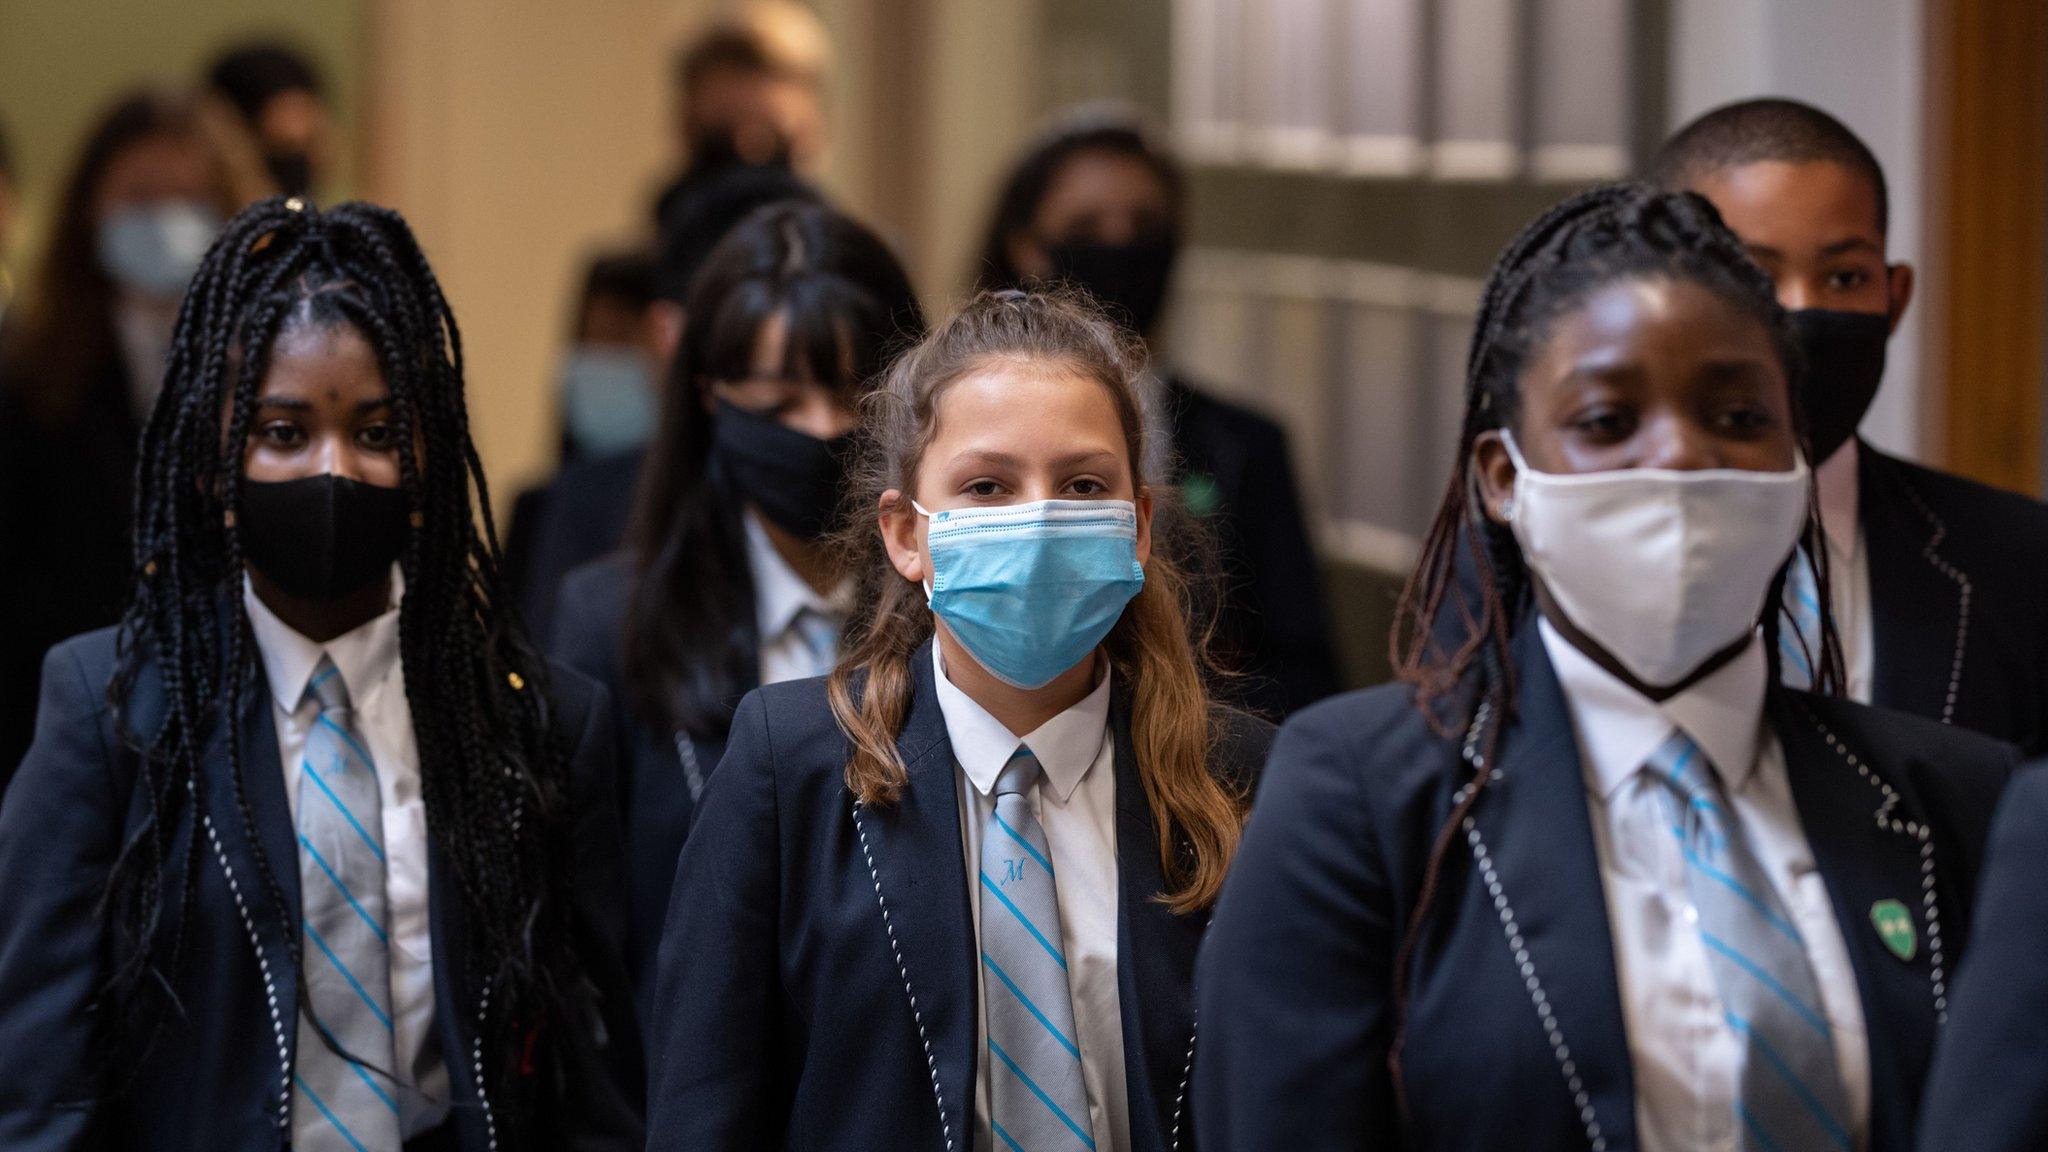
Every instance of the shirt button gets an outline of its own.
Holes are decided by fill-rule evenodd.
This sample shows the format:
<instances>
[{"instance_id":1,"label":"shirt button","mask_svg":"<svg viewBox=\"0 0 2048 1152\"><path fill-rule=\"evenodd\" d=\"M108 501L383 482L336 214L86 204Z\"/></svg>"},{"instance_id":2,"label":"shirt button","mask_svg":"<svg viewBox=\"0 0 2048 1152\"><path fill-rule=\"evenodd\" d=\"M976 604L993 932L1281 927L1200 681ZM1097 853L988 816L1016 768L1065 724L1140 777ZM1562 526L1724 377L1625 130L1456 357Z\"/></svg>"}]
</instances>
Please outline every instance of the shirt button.
<instances>
[{"instance_id":1,"label":"shirt button","mask_svg":"<svg viewBox=\"0 0 2048 1152\"><path fill-rule=\"evenodd\" d=\"M1696 905L1687 904L1683 911L1683 918L1689 926L1696 926L1699 920L1699 915Z\"/></svg>"}]
</instances>

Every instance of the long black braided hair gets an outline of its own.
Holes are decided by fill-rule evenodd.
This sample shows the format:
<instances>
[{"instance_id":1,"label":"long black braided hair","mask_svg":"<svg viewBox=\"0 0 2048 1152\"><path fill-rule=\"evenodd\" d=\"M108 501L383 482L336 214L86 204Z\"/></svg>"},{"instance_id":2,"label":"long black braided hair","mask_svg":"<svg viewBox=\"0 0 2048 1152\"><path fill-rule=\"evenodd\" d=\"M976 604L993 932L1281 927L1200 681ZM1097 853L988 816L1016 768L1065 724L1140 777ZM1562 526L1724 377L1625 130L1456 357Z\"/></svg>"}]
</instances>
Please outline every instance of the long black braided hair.
<instances>
[{"instance_id":1,"label":"long black braided hair","mask_svg":"<svg viewBox=\"0 0 2048 1152\"><path fill-rule=\"evenodd\" d=\"M160 669L166 713L153 732L125 732L141 754L144 820L119 853L103 906L117 958L102 995L135 1055L160 1028L184 942L196 889L201 836L176 834L182 808L197 822L214 784L198 769L209 740L224 735L232 770L226 777L268 899L290 920L275 869L296 864L265 858L249 805L240 716L257 689L253 641L238 599L244 552L237 528L244 457L256 398L275 342L293 327L347 325L374 347L390 397L403 487L410 497L411 529L401 560L400 652L418 749L426 817L454 875L470 946L458 981L492 996L486 1050L517 1056L519 1036L556 1015L570 985L582 980L568 930L567 755L552 727L543 662L524 638L501 584L499 551L486 481L468 429L460 332L426 257L402 217L387 208L354 202L323 212L298 199L269 199L237 214L205 257L181 307L160 398L144 431L136 489L133 594L119 631L119 658L108 697L127 730L129 697L145 664ZM164 878L181 852L183 889L167 893Z\"/></svg>"},{"instance_id":2,"label":"long black braided hair","mask_svg":"<svg viewBox=\"0 0 2048 1152\"><path fill-rule=\"evenodd\" d=\"M1805 366L1768 275L1755 263L1709 202L1695 194L1624 182L1595 188L1566 199L1529 226L1502 252L1486 281L1468 354L1465 413L1453 475L1401 600L1391 643L1394 666L1430 722L1448 736L1480 728L1470 746L1476 775L1462 791L1436 837L1394 964L1395 1036L1388 1059L1398 1086L1412 956L1438 893L1454 833L1477 804L1492 773L1499 734L1514 715L1518 700L1510 645L1532 597L1528 570L1510 529L1487 518L1475 489L1473 443L1484 432L1513 426L1520 412L1520 374L1546 344L1557 322L1606 285L1636 279L1677 280L1700 285L1755 318L1768 332L1791 381ZM1843 660L1828 601L1827 551L1811 500L1801 549L1773 581L1767 605L1779 604L1789 566L1807 557L1820 595L1821 651L1806 653L1819 691L1838 692L1843 682ZM1778 682L1782 612L1766 611L1762 622L1771 683ZM1794 431L1805 449L1807 433L1796 386L1791 390Z\"/></svg>"}]
</instances>

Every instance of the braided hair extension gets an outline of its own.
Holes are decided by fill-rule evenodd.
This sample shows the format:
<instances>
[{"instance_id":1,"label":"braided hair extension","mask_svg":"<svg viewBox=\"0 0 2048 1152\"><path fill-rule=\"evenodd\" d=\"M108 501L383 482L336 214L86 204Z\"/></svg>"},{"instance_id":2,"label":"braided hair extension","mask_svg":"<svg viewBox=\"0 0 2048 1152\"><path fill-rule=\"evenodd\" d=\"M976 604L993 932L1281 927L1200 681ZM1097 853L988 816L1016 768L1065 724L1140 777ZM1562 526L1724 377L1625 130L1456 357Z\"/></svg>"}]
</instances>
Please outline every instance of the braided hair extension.
<instances>
[{"instance_id":1,"label":"braided hair extension","mask_svg":"<svg viewBox=\"0 0 2048 1152\"><path fill-rule=\"evenodd\" d=\"M1451 843L1492 776L1498 738L1518 706L1511 641L1532 594L1527 570L1511 530L1488 519L1477 497L1472 458L1475 439L1486 431L1511 427L1519 415L1520 373L1541 351L1558 321L1606 285L1633 279L1667 279L1699 284L1754 317L1769 333L1790 378L1805 368L1767 274L1755 264L1712 206L1695 194L1624 183L1594 188L1569 198L1545 213L1505 248L1489 275L1477 314L1467 362L1466 407L1453 475L1400 601L1391 643L1393 664L1431 725L1448 738L1485 720L1473 747L1475 773L1433 841L1419 892L1393 963L1395 1032L1388 1058L1398 1097L1405 1101L1400 1066L1412 961L1443 880ZM1843 683L1843 660L1828 601L1827 551L1812 504L1801 542L1820 592L1821 652L1810 654L1817 689L1836 693ZM1782 614L1773 610L1763 620L1770 683L1780 680L1778 643ZM1806 429L1796 387L1791 391L1794 431L1805 445ZM1780 603L1785 571L1773 583L1766 604ZM1477 580L1460 579L1465 564L1476 570Z\"/></svg>"},{"instance_id":2,"label":"braided hair extension","mask_svg":"<svg viewBox=\"0 0 2048 1152\"><path fill-rule=\"evenodd\" d=\"M463 358L457 325L427 260L404 220L392 210L357 202L322 212L297 199L270 199L240 212L209 251L181 306L161 396L144 431L136 489L133 594L119 630L117 670L107 692L125 731L129 697L145 664L155 664L163 680L167 713L152 733L123 732L141 755L144 820L119 853L102 907L118 957L101 995L133 1061L162 1025L194 900L200 835L173 842L181 808L206 813L208 780L199 763L210 739L224 734L231 768L227 780L270 905L290 922L275 869L296 864L266 859L250 808L240 718L255 689L255 648L237 598L244 555L236 523L252 412L272 348L282 333L303 326L350 326L374 348L391 397L402 485L411 497L411 533L400 560L404 583L399 642L429 824L451 867L471 945L458 980L491 992L491 1051L520 1058L519 1035L560 1013L564 994L583 979L569 928L568 755L549 714L545 665L525 639L500 580L500 553L484 475L471 438L463 394ZM163 876L181 849L184 880L173 931L166 927ZM287 932L296 964L299 934Z\"/></svg>"}]
</instances>

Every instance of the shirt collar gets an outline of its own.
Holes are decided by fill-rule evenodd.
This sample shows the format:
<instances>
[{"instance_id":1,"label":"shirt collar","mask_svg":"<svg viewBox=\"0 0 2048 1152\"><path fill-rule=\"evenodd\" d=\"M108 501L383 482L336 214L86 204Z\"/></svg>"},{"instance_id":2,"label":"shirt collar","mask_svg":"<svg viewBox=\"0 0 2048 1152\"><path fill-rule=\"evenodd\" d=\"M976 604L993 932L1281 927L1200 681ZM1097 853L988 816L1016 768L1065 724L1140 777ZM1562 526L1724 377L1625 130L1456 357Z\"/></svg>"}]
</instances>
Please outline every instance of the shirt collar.
<instances>
[{"instance_id":1,"label":"shirt collar","mask_svg":"<svg viewBox=\"0 0 2048 1152\"><path fill-rule=\"evenodd\" d=\"M855 591L851 580L845 580L828 596L821 595L793 569L777 550L756 513L749 508L742 517L751 572L754 585L758 632L764 643L780 636L792 625L800 612L806 609L842 625L848 616Z\"/></svg>"},{"instance_id":2,"label":"shirt collar","mask_svg":"<svg viewBox=\"0 0 2048 1152\"><path fill-rule=\"evenodd\" d=\"M937 694L955 759L979 793L990 796L1002 769L1020 745L1028 746L1043 768L1045 782L1063 805L1092 767L1108 737L1112 673L1106 667L1089 695L1027 735L1018 737L947 678L939 643L931 644Z\"/></svg>"},{"instance_id":3,"label":"shirt collar","mask_svg":"<svg viewBox=\"0 0 2048 1152\"><path fill-rule=\"evenodd\" d=\"M1760 638L1753 635L1749 644L1725 665L1671 698L1657 703L1635 691L1564 638L1547 619L1539 617L1540 635L1563 688L1579 742L1587 785L1606 798L1628 781L1677 728L1697 742L1731 792L1741 788L1753 771L1761 732L1768 668Z\"/></svg>"},{"instance_id":4,"label":"shirt collar","mask_svg":"<svg viewBox=\"0 0 2048 1152\"><path fill-rule=\"evenodd\" d=\"M359 700L399 664L399 607L403 593L403 575L394 563L388 609L375 618L323 644L307 638L280 619L258 597L245 574L243 603L274 700L286 714L294 713L305 697L307 685L324 655L332 659L353 700Z\"/></svg>"}]
</instances>

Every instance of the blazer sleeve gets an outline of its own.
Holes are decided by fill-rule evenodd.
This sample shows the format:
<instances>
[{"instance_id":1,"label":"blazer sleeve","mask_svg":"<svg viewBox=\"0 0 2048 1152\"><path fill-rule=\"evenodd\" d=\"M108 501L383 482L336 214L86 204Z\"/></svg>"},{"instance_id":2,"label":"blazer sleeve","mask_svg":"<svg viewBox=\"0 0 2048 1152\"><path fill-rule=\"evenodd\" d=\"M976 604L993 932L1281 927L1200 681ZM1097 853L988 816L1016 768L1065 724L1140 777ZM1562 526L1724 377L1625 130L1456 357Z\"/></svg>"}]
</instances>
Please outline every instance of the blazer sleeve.
<instances>
[{"instance_id":1,"label":"blazer sleeve","mask_svg":"<svg viewBox=\"0 0 2048 1152\"><path fill-rule=\"evenodd\" d=\"M2048 1044L2043 1041L2043 1021L2048 1019L2048 967L2042 960L2048 945L2048 888L2038 880L2043 861L2048 859L2048 767L2034 767L2016 777L1998 813L1986 859L1969 948L1957 977L1949 1021L1939 1041L1924 1106L1919 1146L1928 1151L1969 1148L1978 1152L2018 1152L2048 1147Z\"/></svg>"},{"instance_id":2,"label":"blazer sleeve","mask_svg":"<svg viewBox=\"0 0 2048 1152\"><path fill-rule=\"evenodd\" d=\"M105 1138L98 1123L105 1038L93 1023L95 994L106 974L106 948L99 904L120 845L126 809L113 783L113 762L102 721L101 692L69 647L59 647L45 658L37 734L0 808L0 961L0 1146L17 1152L99 1149Z\"/></svg>"},{"instance_id":3,"label":"blazer sleeve","mask_svg":"<svg viewBox=\"0 0 2048 1152\"><path fill-rule=\"evenodd\" d=\"M1194 1075L1196 1124L1204 1149L1232 1152L1361 1149L1393 1146L1392 1101L1386 1062L1390 1018L1386 995L1396 934L1388 880L1373 836L1361 782L1365 769L1346 737L1345 715L1326 708L1310 711L1280 729L1249 822L1203 947L1196 978L1199 1028Z\"/></svg>"},{"instance_id":4,"label":"blazer sleeve","mask_svg":"<svg viewBox=\"0 0 2048 1152\"><path fill-rule=\"evenodd\" d=\"M614 802L617 752L606 694L594 685L572 763L574 925L576 944L595 1002L587 1005L584 1025L569 1040L571 1067L578 1081L562 1096L570 1109L571 1146L584 1152L626 1152L644 1147L644 1059L632 992L625 965L624 870L618 812Z\"/></svg>"},{"instance_id":5,"label":"blazer sleeve","mask_svg":"<svg viewBox=\"0 0 2048 1152\"><path fill-rule=\"evenodd\" d=\"M747 1150L777 1145L781 1128L771 1097L771 1069L783 1063L772 1047L780 1033L779 981L780 851L773 742L759 691L745 696L736 714L726 754L706 786L695 825L680 859L659 954L654 1014L656 1037L650 1093L650 1149Z\"/></svg>"}]
</instances>

